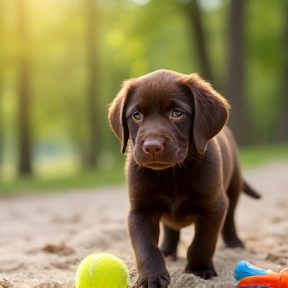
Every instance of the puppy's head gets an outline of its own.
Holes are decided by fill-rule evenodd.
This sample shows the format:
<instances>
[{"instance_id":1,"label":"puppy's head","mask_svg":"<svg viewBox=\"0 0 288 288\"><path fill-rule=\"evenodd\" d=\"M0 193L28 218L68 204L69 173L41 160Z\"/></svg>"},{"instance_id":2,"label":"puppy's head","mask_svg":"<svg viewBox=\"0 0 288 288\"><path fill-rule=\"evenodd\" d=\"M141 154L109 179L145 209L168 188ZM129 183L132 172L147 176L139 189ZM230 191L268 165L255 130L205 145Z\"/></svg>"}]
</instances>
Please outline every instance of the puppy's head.
<instances>
[{"instance_id":1,"label":"puppy's head","mask_svg":"<svg viewBox=\"0 0 288 288\"><path fill-rule=\"evenodd\" d=\"M142 166L157 170L171 167L184 161L191 146L195 147L199 154L204 154L206 150L209 140L218 134L227 121L230 106L224 98L219 94L206 82L196 74L186 75L167 70L159 70L141 77L124 82L122 88L112 103L109 110L109 118L110 124L113 130L122 143L122 153L124 153L129 139L131 140L134 156L137 163Z\"/></svg>"}]
</instances>

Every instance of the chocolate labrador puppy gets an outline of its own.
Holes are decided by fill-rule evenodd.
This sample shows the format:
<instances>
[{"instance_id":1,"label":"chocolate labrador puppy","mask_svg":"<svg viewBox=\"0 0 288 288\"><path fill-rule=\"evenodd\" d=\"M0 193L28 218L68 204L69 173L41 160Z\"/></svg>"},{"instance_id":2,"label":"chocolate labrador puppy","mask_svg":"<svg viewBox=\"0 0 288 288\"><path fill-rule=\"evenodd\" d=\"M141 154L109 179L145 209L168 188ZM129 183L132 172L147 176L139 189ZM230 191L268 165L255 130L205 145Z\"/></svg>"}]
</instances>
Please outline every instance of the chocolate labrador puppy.
<instances>
[{"instance_id":1,"label":"chocolate labrador puppy","mask_svg":"<svg viewBox=\"0 0 288 288\"><path fill-rule=\"evenodd\" d=\"M234 220L234 212L241 190L255 198L260 198L258 194L242 179L236 145L230 130L225 124L227 120L230 107L226 100L207 83L196 74L186 75L167 70L159 70L139 78L126 81L111 105L109 112L109 120L113 130L122 143L122 154L128 149L126 172L129 191L130 209L128 220L129 231L136 258L138 273L137 287L166 288L171 281L165 265L164 256L171 256L175 259L181 229L192 223L196 224L194 238L187 252L187 264L184 271L208 279L217 275L212 260L220 230L227 247L244 247L237 235ZM163 224L164 240L158 249L160 220Z\"/></svg>"}]
</instances>

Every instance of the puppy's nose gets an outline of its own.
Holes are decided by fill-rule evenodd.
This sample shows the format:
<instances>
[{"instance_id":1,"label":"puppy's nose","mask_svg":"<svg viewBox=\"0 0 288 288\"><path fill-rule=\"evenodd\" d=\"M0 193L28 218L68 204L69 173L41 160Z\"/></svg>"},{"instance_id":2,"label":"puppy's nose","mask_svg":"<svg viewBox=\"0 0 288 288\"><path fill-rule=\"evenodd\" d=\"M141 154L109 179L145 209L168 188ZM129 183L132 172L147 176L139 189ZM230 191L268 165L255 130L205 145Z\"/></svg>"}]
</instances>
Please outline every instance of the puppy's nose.
<instances>
[{"instance_id":1,"label":"puppy's nose","mask_svg":"<svg viewBox=\"0 0 288 288\"><path fill-rule=\"evenodd\" d=\"M164 148L162 141L158 139L146 139L143 144L143 151L148 154L152 154L150 155L155 156L157 154L161 154L163 152Z\"/></svg>"}]
</instances>

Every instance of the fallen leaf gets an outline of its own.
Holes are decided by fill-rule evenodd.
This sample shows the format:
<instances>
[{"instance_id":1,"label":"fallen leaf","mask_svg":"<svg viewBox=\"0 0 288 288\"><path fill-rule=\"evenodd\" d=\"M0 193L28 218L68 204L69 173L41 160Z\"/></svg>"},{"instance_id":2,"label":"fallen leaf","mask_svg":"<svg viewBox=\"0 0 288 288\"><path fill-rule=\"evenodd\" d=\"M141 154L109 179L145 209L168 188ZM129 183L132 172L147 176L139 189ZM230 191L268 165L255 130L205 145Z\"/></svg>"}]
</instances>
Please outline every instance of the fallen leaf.
<instances>
[{"instance_id":1,"label":"fallen leaf","mask_svg":"<svg viewBox=\"0 0 288 288\"><path fill-rule=\"evenodd\" d=\"M61 284L60 284L56 282L45 282L47 283L43 283L34 287L35 288L61 288Z\"/></svg>"},{"instance_id":2,"label":"fallen leaf","mask_svg":"<svg viewBox=\"0 0 288 288\"><path fill-rule=\"evenodd\" d=\"M42 248L43 251L51 253L56 253L64 255L69 255L74 253L75 252L74 249L64 244L56 245L52 244L48 244Z\"/></svg>"},{"instance_id":3,"label":"fallen leaf","mask_svg":"<svg viewBox=\"0 0 288 288\"><path fill-rule=\"evenodd\" d=\"M3 288L14 288L14 287L13 283L8 280L3 278L3 279L0 280L0 287Z\"/></svg>"}]
</instances>

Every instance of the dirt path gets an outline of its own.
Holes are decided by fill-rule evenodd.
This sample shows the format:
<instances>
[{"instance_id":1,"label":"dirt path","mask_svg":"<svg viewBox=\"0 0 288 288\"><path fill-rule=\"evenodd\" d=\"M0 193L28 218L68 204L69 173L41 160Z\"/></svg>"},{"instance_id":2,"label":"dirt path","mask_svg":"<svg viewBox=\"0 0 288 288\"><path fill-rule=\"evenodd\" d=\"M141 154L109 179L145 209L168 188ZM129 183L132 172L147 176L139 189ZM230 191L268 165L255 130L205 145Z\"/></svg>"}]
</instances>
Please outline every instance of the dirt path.
<instances>
[{"instance_id":1,"label":"dirt path","mask_svg":"<svg viewBox=\"0 0 288 288\"><path fill-rule=\"evenodd\" d=\"M28 287L50 288L55 287L74 287L75 272L81 259L96 250L109 251L122 258L128 266L132 274L135 272L134 258L126 228L126 218L128 207L126 191L125 187L111 187L92 190L74 191L68 191L60 194L20 196L0 199L0 279L5 278L9 282L0 282L3 286ZM288 265L288 161L284 162L270 163L265 166L244 170L245 177L264 197L258 201L242 195L237 212L237 219L239 234L246 244L246 250L237 249L233 250L224 248L220 239L214 260L219 276L210 281L201 280L191 275L182 274L185 263L185 254L193 233L193 228L189 227L183 230L179 247L180 260L167 263L172 279L172 287L229 287L234 285L233 273L236 263L242 259L277 270Z\"/></svg>"}]
</instances>

